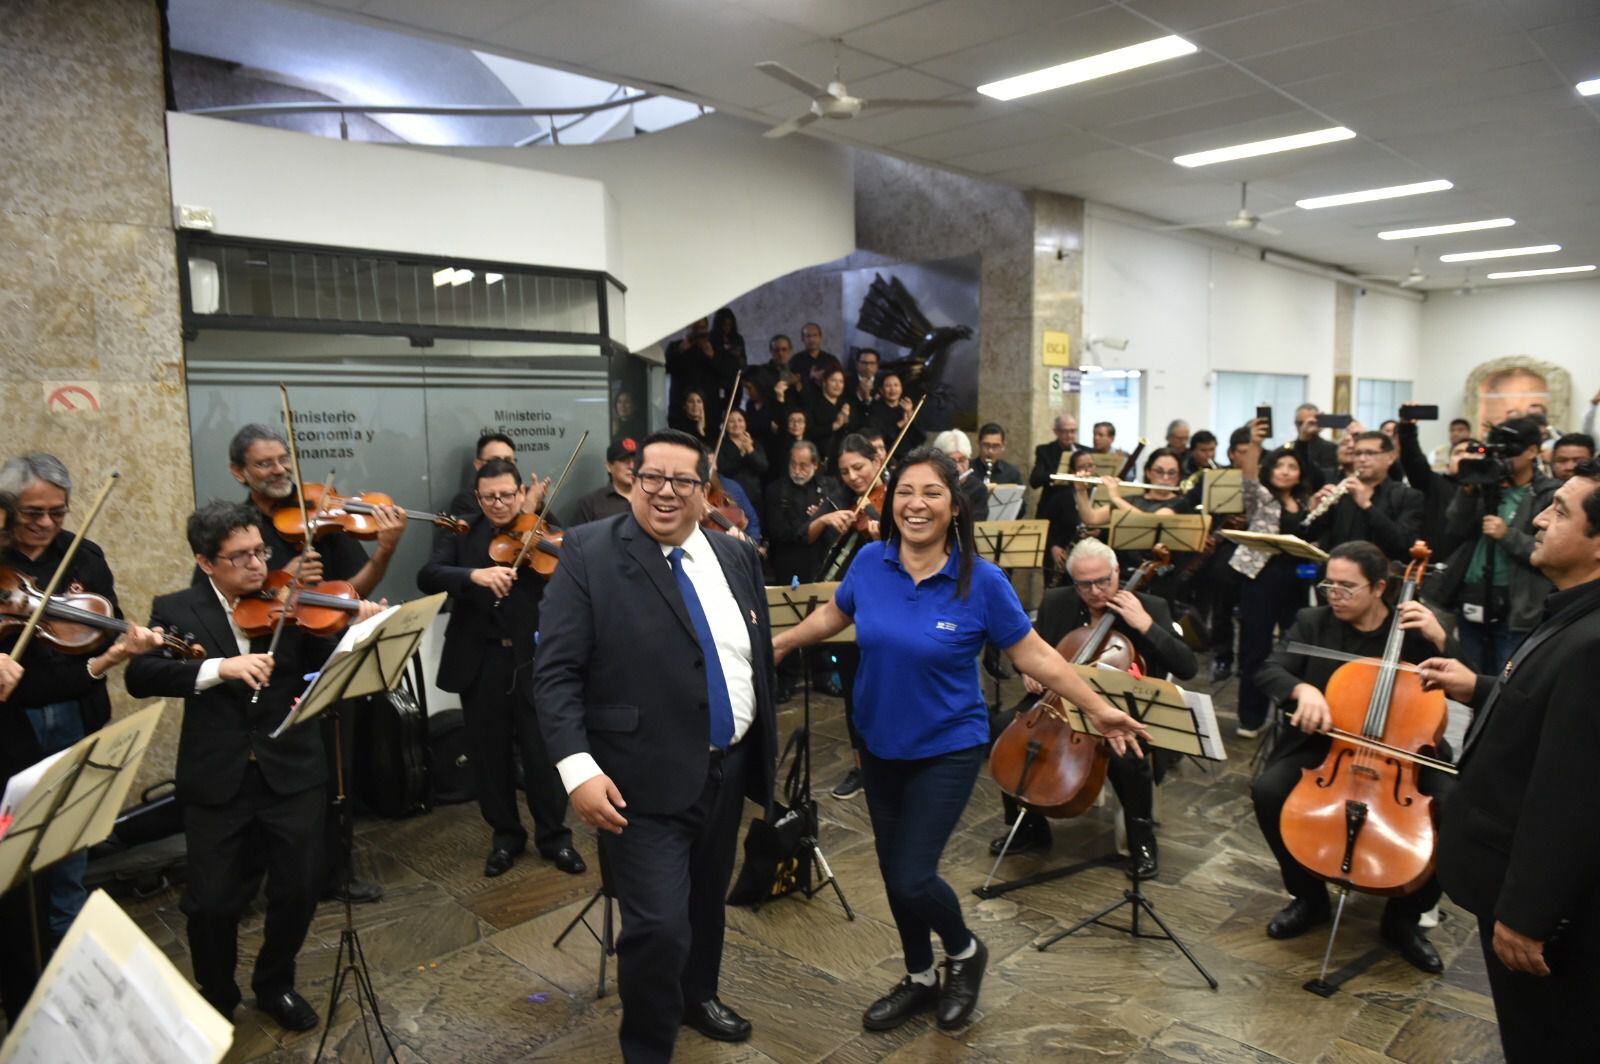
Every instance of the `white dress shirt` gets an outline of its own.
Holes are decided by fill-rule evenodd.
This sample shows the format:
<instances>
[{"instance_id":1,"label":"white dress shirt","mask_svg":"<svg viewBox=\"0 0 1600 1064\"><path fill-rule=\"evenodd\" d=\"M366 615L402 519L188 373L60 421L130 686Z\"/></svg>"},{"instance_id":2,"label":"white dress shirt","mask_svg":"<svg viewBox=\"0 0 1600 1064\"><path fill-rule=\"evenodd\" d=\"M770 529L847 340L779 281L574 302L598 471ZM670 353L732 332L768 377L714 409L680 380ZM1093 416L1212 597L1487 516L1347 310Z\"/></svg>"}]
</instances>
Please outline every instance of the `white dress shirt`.
<instances>
[{"instance_id":1,"label":"white dress shirt","mask_svg":"<svg viewBox=\"0 0 1600 1064\"><path fill-rule=\"evenodd\" d=\"M250 654L250 640L234 621L233 614L233 607L209 577L208 582L219 603L236 642L239 655ZM223 682L220 673L221 664L226 657L214 657L203 660L196 678L195 693L200 693Z\"/></svg>"},{"instance_id":2,"label":"white dress shirt","mask_svg":"<svg viewBox=\"0 0 1600 1064\"><path fill-rule=\"evenodd\" d=\"M751 641L752 630L756 630L738 604L719 561L704 532L697 526L682 545L684 570L694 587L710 627L729 694L734 724L732 742L737 743L744 737L754 719L756 708L754 681L754 653ZM555 765L569 794L581 784L602 772L591 754L582 751L562 759ZM669 553L675 548L667 544L659 544L666 564L670 567Z\"/></svg>"}]
</instances>

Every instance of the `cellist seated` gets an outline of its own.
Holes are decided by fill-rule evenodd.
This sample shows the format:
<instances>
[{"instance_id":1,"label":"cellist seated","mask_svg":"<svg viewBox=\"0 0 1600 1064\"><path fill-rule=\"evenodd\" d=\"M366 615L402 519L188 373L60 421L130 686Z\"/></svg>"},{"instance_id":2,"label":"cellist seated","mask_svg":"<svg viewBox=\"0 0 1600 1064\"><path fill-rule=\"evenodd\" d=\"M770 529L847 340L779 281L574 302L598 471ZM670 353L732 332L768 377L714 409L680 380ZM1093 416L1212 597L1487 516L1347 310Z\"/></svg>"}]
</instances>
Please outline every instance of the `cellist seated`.
<instances>
[{"instance_id":1,"label":"cellist seated","mask_svg":"<svg viewBox=\"0 0 1600 1064\"><path fill-rule=\"evenodd\" d=\"M1112 630L1127 637L1143 658L1150 676L1187 680L1197 673L1196 659L1174 625L1167 602L1156 595L1121 589L1117 558L1113 550L1097 539L1083 539L1074 546L1065 564L1071 581L1043 594L1034 628L1053 647L1073 629L1096 624L1109 609L1114 615ZM1157 757L1138 758L1131 753L1111 759L1106 773L1123 808L1130 852L1142 879L1158 874L1158 851L1151 822ZM1008 855L1048 849L1052 841L1048 819L1030 810L1007 850L1005 834L991 841L990 852L997 856L1004 850ZM1033 678L1023 677L1029 696L991 720L991 738L998 738L1018 712L1031 706L1044 689ZM1008 831L1018 813L1018 804L1008 795L1002 794Z\"/></svg>"},{"instance_id":2,"label":"cellist seated","mask_svg":"<svg viewBox=\"0 0 1600 1064\"><path fill-rule=\"evenodd\" d=\"M1253 805L1262 833L1278 862L1291 902L1268 923L1267 934L1274 939L1294 938L1329 920L1331 911L1326 883L1301 866L1286 848L1280 824L1281 811L1305 769L1319 767L1330 750L1331 713L1323 692L1343 659L1295 652L1287 644L1308 645L1355 657L1382 658L1390 629L1391 609L1384 597L1388 589L1389 560L1373 543L1358 540L1341 544L1331 552L1318 592L1328 605L1301 609L1284 641L1255 674L1256 685L1287 712L1292 729L1280 729L1280 736L1252 788ZM1412 965L1431 974L1442 970L1442 961L1418 923L1421 915L1436 906L1442 893L1432 874L1416 892L1388 898L1381 924L1382 935ZM1400 627L1405 631L1399 659L1412 665L1434 656L1461 657L1461 649L1429 608L1413 600L1399 606ZM1423 769L1420 786L1425 793L1437 794L1438 773Z\"/></svg>"}]
</instances>

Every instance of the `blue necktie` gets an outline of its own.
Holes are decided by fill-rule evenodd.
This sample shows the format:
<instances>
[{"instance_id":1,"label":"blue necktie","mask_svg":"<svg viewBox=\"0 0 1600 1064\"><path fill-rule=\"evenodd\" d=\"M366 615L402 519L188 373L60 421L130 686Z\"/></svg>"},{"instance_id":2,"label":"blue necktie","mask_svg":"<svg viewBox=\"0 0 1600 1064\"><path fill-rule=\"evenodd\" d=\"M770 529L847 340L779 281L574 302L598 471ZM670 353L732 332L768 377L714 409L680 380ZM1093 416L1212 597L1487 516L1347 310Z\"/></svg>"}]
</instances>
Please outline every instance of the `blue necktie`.
<instances>
[{"instance_id":1,"label":"blue necktie","mask_svg":"<svg viewBox=\"0 0 1600 1064\"><path fill-rule=\"evenodd\" d=\"M670 564L691 620L706 663L705 667L710 711L710 743L721 750L727 748L733 740L734 722L730 696L714 637L704 610L690 578L683 567L684 549L676 546L669 553Z\"/></svg>"}]
</instances>

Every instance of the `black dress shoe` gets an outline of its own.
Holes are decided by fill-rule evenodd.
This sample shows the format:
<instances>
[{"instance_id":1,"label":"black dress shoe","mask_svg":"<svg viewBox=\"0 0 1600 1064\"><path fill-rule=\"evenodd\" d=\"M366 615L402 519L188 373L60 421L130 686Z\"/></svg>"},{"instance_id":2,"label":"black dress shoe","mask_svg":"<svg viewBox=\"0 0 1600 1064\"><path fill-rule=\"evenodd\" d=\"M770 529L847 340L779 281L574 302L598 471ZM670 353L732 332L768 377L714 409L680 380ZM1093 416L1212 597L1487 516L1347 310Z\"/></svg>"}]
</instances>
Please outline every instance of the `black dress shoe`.
<instances>
[{"instance_id":1,"label":"black dress shoe","mask_svg":"<svg viewBox=\"0 0 1600 1064\"><path fill-rule=\"evenodd\" d=\"M1332 914L1325 899L1319 904L1315 901L1296 897L1268 923L1267 932L1268 936L1275 939L1288 939L1300 936L1319 924L1327 922Z\"/></svg>"},{"instance_id":2,"label":"black dress shoe","mask_svg":"<svg viewBox=\"0 0 1600 1064\"><path fill-rule=\"evenodd\" d=\"M1033 833L1022 829L1012 840L1008 850L1005 846L1008 836L1002 835L990 840L989 849L991 856L999 857L1003 851L1007 856L1046 851L1051 847L1051 836L1047 833Z\"/></svg>"},{"instance_id":3,"label":"black dress shoe","mask_svg":"<svg viewBox=\"0 0 1600 1064\"><path fill-rule=\"evenodd\" d=\"M307 1001L293 989L257 998L257 1008L268 1016L282 1028L292 1031L308 1031L314 1029L320 1021L317 1013Z\"/></svg>"},{"instance_id":4,"label":"black dress shoe","mask_svg":"<svg viewBox=\"0 0 1600 1064\"><path fill-rule=\"evenodd\" d=\"M1231 661L1219 658L1213 662L1212 673L1213 682L1219 682L1228 678L1233 674L1233 665Z\"/></svg>"},{"instance_id":5,"label":"black dress shoe","mask_svg":"<svg viewBox=\"0 0 1600 1064\"><path fill-rule=\"evenodd\" d=\"M957 1029L968 1022L976 1006L989 952L983 942L972 936L977 949L973 956L962 960L947 957L945 961L945 974L937 1007L936 1020L938 1027L945 1030Z\"/></svg>"},{"instance_id":6,"label":"black dress shoe","mask_svg":"<svg viewBox=\"0 0 1600 1064\"><path fill-rule=\"evenodd\" d=\"M368 881L352 880L347 887L336 884L328 888L323 894L322 899L342 902L347 900L353 904L373 903L381 900L384 895L384 889L381 885Z\"/></svg>"},{"instance_id":7,"label":"black dress shoe","mask_svg":"<svg viewBox=\"0 0 1600 1064\"><path fill-rule=\"evenodd\" d=\"M880 1032L895 1029L915 1015L933 1009L939 1000L939 986L936 980L933 984L921 984L907 976L888 994L874 1001L863 1014L863 1028L869 1031Z\"/></svg>"},{"instance_id":8,"label":"black dress shoe","mask_svg":"<svg viewBox=\"0 0 1600 1064\"><path fill-rule=\"evenodd\" d=\"M496 847L491 852L486 860L484 871L485 877L491 878L499 876L511 869L515 859L515 854L509 848Z\"/></svg>"},{"instance_id":9,"label":"black dress shoe","mask_svg":"<svg viewBox=\"0 0 1600 1064\"><path fill-rule=\"evenodd\" d=\"M1127 870L1129 877L1141 880L1155 879L1159 872L1158 851L1155 839L1149 838L1132 844Z\"/></svg>"},{"instance_id":10,"label":"black dress shoe","mask_svg":"<svg viewBox=\"0 0 1600 1064\"><path fill-rule=\"evenodd\" d=\"M577 875L586 872L587 866L583 858L571 845L561 848L547 855L547 859L551 860L558 869L566 874Z\"/></svg>"},{"instance_id":11,"label":"black dress shoe","mask_svg":"<svg viewBox=\"0 0 1600 1064\"><path fill-rule=\"evenodd\" d=\"M1411 921L1385 919L1381 926L1382 937L1397 949L1405 960L1421 971L1434 974L1442 972L1443 964L1439 955L1419 925Z\"/></svg>"},{"instance_id":12,"label":"black dress shoe","mask_svg":"<svg viewBox=\"0 0 1600 1064\"><path fill-rule=\"evenodd\" d=\"M684 1013L683 1024L714 1040L726 1042L743 1042L751 1036L752 1024L714 997L702 1003L688 1006Z\"/></svg>"}]
</instances>

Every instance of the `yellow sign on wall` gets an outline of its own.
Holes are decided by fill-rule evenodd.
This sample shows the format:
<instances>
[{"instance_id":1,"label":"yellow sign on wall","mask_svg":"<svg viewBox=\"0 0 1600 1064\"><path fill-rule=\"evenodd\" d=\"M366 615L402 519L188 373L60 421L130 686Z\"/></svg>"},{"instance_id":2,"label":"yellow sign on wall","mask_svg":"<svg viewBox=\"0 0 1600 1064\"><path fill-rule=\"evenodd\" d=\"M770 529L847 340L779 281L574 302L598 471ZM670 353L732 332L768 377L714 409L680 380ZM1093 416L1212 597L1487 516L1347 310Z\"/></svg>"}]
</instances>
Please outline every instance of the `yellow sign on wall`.
<instances>
[{"instance_id":1,"label":"yellow sign on wall","mask_svg":"<svg viewBox=\"0 0 1600 1064\"><path fill-rule=\"evenodd\" d=\"M1064 332L1052 331L1044 331L1042 344L1043 364L1049 366L1068 367L1072 365L1070 340L1070 335Z\"/></svg>"}]
</instances>

